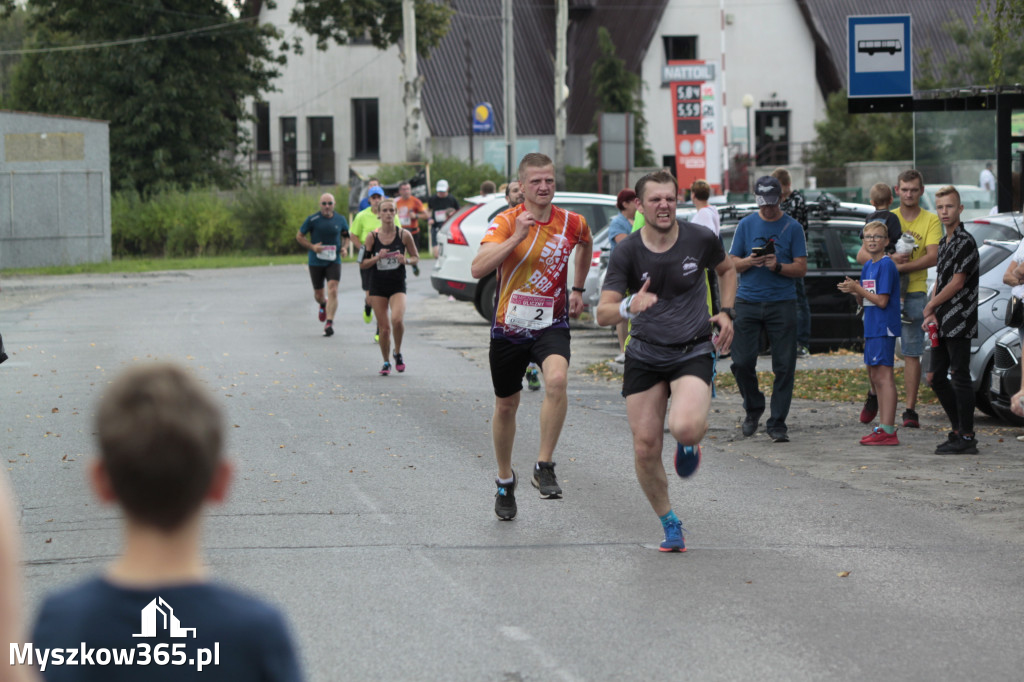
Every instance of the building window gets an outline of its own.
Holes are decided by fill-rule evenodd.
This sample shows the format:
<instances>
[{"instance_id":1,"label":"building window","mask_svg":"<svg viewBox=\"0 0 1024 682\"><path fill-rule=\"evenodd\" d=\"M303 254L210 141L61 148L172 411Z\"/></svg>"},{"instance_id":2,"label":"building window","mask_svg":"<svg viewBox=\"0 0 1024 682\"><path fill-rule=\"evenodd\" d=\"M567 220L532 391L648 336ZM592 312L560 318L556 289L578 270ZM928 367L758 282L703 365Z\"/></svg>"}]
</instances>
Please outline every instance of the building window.
<instances>
[{"instance_id":1,"label":"building window","mask_svg":"<svg viewBox=\"0 0 1024 682\"><path fill-rule=\"evenodd\" d=\"M257 161L271 161L270 124L270 114L269 103L265 102L255 102L256 129L255 139L256 147Z\"/></svg>"},{"instance_id":2,"label":"building window","mask_svg":"<svg viewBox=\"0 0 1024 682\"><path fill-rule=\"evenodd\" d=\"M697 59L697 36L663 36L666 62L685 60L693 60Z\"/></svg>"},{"instance_id":3,"label":"building window","mask_svg":"<svg viewBox=\"0 0 1024 682\"><path fill-rule=\"evenodd\" d=\"M379 158L380 147L379 142L379 124L378 101L375 97L371 99L352 99L353 138L353 158Z\"/></svg>"}]
</instances>

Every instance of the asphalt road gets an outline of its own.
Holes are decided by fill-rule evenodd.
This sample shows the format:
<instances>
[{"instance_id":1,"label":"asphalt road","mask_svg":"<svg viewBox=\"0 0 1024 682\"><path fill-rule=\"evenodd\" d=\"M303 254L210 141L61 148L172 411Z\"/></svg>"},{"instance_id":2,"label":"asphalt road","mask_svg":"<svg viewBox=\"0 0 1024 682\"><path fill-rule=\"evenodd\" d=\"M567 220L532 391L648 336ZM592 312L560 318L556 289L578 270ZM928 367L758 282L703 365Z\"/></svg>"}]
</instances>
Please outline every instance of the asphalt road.
<instances>
[{"instance_id":1,"label":"asphalt road","mask_svg":"<svg viewBox=\"0 0 1024 682\"><path fill-rule=\"evenodd\" d=\"M660 554L661 529L634 479L628 426L616 383L575 374L570 380L570 411L556 455L564 500L541 500L525 480L537 446L537 419L543 393L523 393L514 463L523 478L516 521L500 523L493 514L494 467L489 426L493 400L487 368L487 328L469 306L435 296L426 275L410 282L405 374L376 375L382 359L361 319L357 272L345 264L337 335L322 337L304 267L293 266L120 277L36 278L2 282L0 327L12 359L0 368L3 403L2 455L20 503L27 612L32 613L45 592L100 570L118 550L117 513L94 502L84 486L95 400L109 381L128 365L158 359L185 363L220 397L228 412L229 449L238 469L230 501L209 512L205 553L216 577L264 596L286 610L310 680L866 680L1019 679L1024 665L1024 600L1019 443L1000 442L975 460L937 463L914 450L913 441L942 440L940 431L909 434L907 448L860 454L851 435L864 427L845 424L857 406L795 405L792 447L771 446L765 438L737 439L736 396L716 400L702 469L691 481L670 481L675 508L687 529L687 554ZM963 506L949 503L940 479L983 485L990 458L1004 457L1009 480L998 512L970 511L966 486ZM572 367L578 370L615 352L606 330L577 329ZM869 474L886 468L927 470L934 484L909 491ZM842 457L874 457L867 466Z\"/></svg>"}]
</instances>

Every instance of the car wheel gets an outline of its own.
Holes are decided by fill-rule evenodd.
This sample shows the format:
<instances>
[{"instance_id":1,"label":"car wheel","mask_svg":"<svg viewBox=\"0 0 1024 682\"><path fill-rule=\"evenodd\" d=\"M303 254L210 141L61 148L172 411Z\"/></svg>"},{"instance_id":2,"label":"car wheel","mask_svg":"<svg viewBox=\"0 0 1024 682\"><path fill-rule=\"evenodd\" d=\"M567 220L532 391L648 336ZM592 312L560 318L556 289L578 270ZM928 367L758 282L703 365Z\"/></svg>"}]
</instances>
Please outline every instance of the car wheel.
<instances>
[{"instance_id":1,"label":"car wheel","mask_svg":"<svg viewBox=\"0 0 1024 682\"><path fill-rule=\"evenodd\" d=\"M993 360L989 360L982 375L979 389L976 395L976 407L985 414L991 416L997 416L993 408L991 397L992 373L994 362Z\"/></svg>"},{"instance_id":2,"label":"car wheel","mask_svg":"<svg viewBox=\"0 0 1024 682\"><path fill-rule=\"evenodd\" d=\"M478 295L475 304L475 308L482 317L489 322L493 321L496 287L496 277L492 275L478 284Z\"/></svg>"},{"instance_id":3,"label":"car wheel","mask_svg":"<svg viewBox=\"0 0 1024 682\"><path fill-rule=\"evenodd\" d=\"M1015 426L1024 426L1024 419L1015 414L1008 408L995 403L992 403L991 405L996 417L1006 423Z\"/></svg>"}]
</instances>

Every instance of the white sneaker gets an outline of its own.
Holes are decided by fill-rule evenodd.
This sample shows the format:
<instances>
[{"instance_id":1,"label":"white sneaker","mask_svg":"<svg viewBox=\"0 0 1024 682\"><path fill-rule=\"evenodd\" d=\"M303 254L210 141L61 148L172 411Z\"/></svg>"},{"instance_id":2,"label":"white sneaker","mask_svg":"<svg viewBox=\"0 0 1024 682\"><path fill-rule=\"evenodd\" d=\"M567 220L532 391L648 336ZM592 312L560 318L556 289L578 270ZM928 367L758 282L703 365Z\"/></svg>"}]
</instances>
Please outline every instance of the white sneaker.
<instances>
[{"instance_id":1,"label":"white sneaker","mask_svg":"<svg viewBox=\"0 0 1024 682\"><path fill-rule=\"evenodd\" d=\"M1016 438L1019 441L1024 442L1024 435L1021 435Z\"/></svg>"}]
</instances>

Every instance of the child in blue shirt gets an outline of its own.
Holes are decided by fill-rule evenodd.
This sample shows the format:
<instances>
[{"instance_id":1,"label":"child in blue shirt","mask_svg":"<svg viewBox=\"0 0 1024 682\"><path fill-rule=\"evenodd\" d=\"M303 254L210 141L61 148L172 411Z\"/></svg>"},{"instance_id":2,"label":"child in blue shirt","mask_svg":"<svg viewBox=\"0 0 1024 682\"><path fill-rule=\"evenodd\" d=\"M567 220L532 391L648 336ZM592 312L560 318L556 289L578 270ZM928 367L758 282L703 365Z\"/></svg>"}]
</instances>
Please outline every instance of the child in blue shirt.
<instances>
[{"instance_id":1,"label":"child in blue shirt","mask_svg":"<svg viewBox=\"0 0 1024 682\"><path fill-rule=\"evenodd\" d=\"M887 225L879 221L872 221L865 226L863 232L863 248L871 258L863 265L860 282L847 278L837 285L841 291L855 295L864 308L864 357L871 382L877 392L881 424L859 441L863 445L899 445L895 424L895 415L897 396L893 371L896 339L901 333L899 273L895 264L885 252L889 242Z\"/></svg>"},{"instance_id":2,"label":"child in blue shirt","mask_svg":"<svg viewBox=\"0 0 1024 682\"><path fill-rule=\"evenodd\" d=\"M173 365L153 364L129 370L113 383L100 402L95 424L101 453L89 471L92 485L101 502L116 503L124 512L124 545L121 553L103 574L47 596L36 622L31 642L31 660L47 682L121 682L136 681L301 682L302 676L292 640L280 611L270 605L228 587L208 581L201 557L199 540L202 506L224 500L231 476L231 466L223 457L224 430L221 410L206 390L185 371Z\"/></svg>"}]
</instances>

